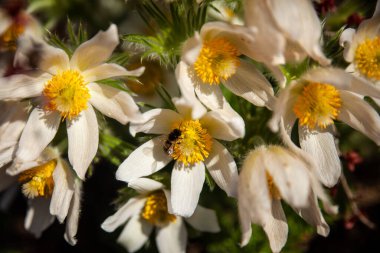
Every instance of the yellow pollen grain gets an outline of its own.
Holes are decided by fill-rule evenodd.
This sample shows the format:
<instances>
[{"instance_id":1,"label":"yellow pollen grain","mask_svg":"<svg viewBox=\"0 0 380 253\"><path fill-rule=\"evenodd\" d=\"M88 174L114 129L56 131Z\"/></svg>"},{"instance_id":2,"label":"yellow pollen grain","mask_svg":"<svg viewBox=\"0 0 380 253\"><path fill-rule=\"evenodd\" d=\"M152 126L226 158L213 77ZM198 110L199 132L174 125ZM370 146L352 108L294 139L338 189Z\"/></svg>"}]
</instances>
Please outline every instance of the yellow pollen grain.
<instances>
[{"instance_id":1,"label":"yellow pollen grain","mask_svg":"<svg viewBox=\"0 0 380 253\"><path fill-rule=\"evenodd\" d=\"M158 226L164 226L171 222L173 222L176 220L176 216L168 213L167 202L166 196L165 195L163 191L158 191L153 193L148 196L143 209L142 208L141 217L153 225Z\"/></svg>"},{"instance_id":2,"label":"yellow pollen grain","mask_svg":"<svg viewBox=\"0 0 380 253\"><path fill-rule=\"evenodd\" d=\"M225 39L221 38L215 38L217 39L210 40L203 42L203 46L196 61L194 65L195 72L200 79L205 83L212 85L217 85L224 81L228 79L235 74L240 64L239 56L239 52L234 45Z\"/></svg>"},{"instance_id":3,"label":"yellow pollen grain","mask_svg":"<svg viewBox=\"0 0 380 253\"><path fill-rule=\"evenodd\" d=\"M376 81L380 81L380 35L372 39L366 39L363 43L359 44L355 52L354 61L355 66L358 71L364 76L369 79L372 79Z\"/></svg>"},{"instance_id":4,"label":"yellow pollen grain","mask_svg":"<svg viewBox=\"0 0 380 253\"><path fill-rule=\"evenodd\" d=\"M273 177L266 171L267 184L269 191L270 194L273 199L279 200L281 199L281 195L277 187L274 182Z\"/></svg>"},{"instance_id":5,"label":"yellow pollen grain","mask_svg":"<svg viewBox=\"0 0 380 253\"><path fill-rule=\"evenodd\" d=\"M47 104L45 105L44 109L48 111L56 111L60 113L64 120L66 118L70 119L74 118L79 115L81 111L85 110L87 107L87 103L90 97L89 89L84 81L83 77L80 72L73 70L66 70L55 75L46 83L44 88L43 93L47 100Z\"/></svg>"},{"instance_id":6,"label":"yellow pollen grain","mask_svg":"<svg viewBox=\"0 0 380 253\"><path fill-rule=\"evenodd\" d=\"M25 26L17 22L13 22L7 29L0 37L0 46L8 50L16 50L16 44L17 40L21 34L25 31Z\"/></svg>"},{"instance_id":7,"label":"yellow pollen grain","mask_svg":"<svg viewBox=\"0 0 380 253\"><path fill-rule=\"evenodd\" d=\"M327 127L328 125L333 124L333 120L337 119L338 115L339 115L342 102L339 91L332 85L328 84L320 83L312 83L312 82L305 85L301 93L296 100L294 105L293 110L295 114L298 118L301 125L306 126L310 129L313 129L317 126L323 129Z\"/></svg>"},{"instance_id":8,"label":"yellow pollen grain","mask_svg":"<svg viewBox=\"0 0 380 253\"><path fill-rule=\"evenodd\" d=\"M53 173L56 166L58 162L54 159L46 163L28 170L23 172L19 176L18 181L23 184L22 187L22 191L25 196L32 199L41 196L46 197L50 197L53 191L54 187Z\"/></svg>"},{"instance_id":9,"label":"yellow pollen grain","mask_svg":"<svg viewBox=\"0 0 380 253\"><path fill-rule=\"evenodd\" d=\"M177 141L173 145L173 153L171 154L172 158L181 162L186 166L194 164L203 161L208 157L211 150L212 144L212 138L208 132L207 129L203 128L199 120L185 120L175 125L176 126L172 129L176 128L180 130L181 134Z\"/></svg>"}]
</instances>

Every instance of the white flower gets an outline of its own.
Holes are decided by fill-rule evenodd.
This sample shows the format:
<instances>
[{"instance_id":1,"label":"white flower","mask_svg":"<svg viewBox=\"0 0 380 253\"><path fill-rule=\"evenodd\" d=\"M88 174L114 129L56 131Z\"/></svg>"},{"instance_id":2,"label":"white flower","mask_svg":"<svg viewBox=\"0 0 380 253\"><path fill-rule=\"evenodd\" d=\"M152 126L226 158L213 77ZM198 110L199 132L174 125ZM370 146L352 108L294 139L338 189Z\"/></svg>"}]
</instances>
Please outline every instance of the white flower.
<instances>
[{"instance_id":1,"label":"white flower","mask_svg":"<svg viewBox=\"0 0 380 253\"><path fill-rule=\"evenodd\" d=\"M139 109L130 96L125 92L109 86L94 83L98 80L127 75L138 75L142 73L142 68L132 71L128 71L119 65L110 63L104 63L118 44L119 40L116 25L111 25L107 31L99 33L90 40L84 43L77 48L71 58L62 50L46 45L42 45L40 59L37 70L32 71L27 75L22 74L0 79L0 100L18 100L36 97L40 104L32 110L25 128L22 134L16 156L18 162L34 160L52 140L56 134L61 122L65 119L69 142L68 155L71 164L79 177L83 180L88 167L97 151L98 145L98 124L93 106L107 116L115 119L124 124L139 119L140 115Z\"/></svg>"},{"instance_id":2,"label":"white flower","mask_svg":"<svg viewBox=\"0 0 380 253\"><path fill-rule=\"evenodd\" d=\"M365 96L371 95L380 98L380 93L369 83L342 70L333 68L317 68L307 72L298 80L294 81L281 92L274 109L272 118L269 123L269 125L273 131L278 131L282 117L288 135L290 136L293 127L298 127L299 139L301 148L312 155L312 156L318 163L317 175L323 184L330 187L336 184L341 172L341 166L333 135L334 131L334 120L340 120L366 135L379 145L380 143L380 121L378 113L366 102L358 95ZM298 124L294 124L298 118Z\"/></svg>"},{"instance_id":3,"label":"white flower","mask_svg":"<svg viewBox=\"0 0 380 253\"><path fill-rule=\"evenodd\" d=\"M378 1L373 17L362 22L359 26L357 30L351 28L345 29L340 38L340 43L344 48L344 59L351 64L345 70L352 72L356 75L364 78L373 83L380 93L380 60L378 56L380 55L380 1ZM376 103L380 104L380 100L373 97Z\"/></svg>"},{"instance_id":4,"label":"white flower","mask_svg":"<svg viewBox=\"0 0 380 253\"><path fill-rule=\"evenodd\" d=\"M173 215L168 212L171 207L167 199L170 199L170 191L166 190L162 184L156 181L145 178L141 178L130 182L128 186L133 188L141 194L129 199L115 214L107 218L101 226L106 232L112 232L118 227L126 223L126 224L117 241L125 247L128 252L135 252L143 246L154 228L156 229L156 244L160 253L186 253L187 235L186 228L182 217ZM183 219L197 230L216 233L220 231L216 215L214 211L198 205L193 215L189 218Z\"/></svg>"},{"instance_id":5,"label":"white flower","mask_svg":"<svg viewBox=\"0 0 380 253\"><path fill-rule=\"evenodd\" d=\"M6 174L5 171L7 169L7 165L13 160L15 151L21 134L25 126L27 120L29 107L27 102L0 102L0 106L1 110L0 115L0 192L7 188L15 181L14 178Z\"/></svg>"},{"instance_id":6,"label":"white flower","mask_svg":"<svg viewBox=\"0 0 380 253\"><path fill-rule=\"evenodd\" d=\"M310 0L245 0L244 8L246 25L254 34L255 40L250 43L252 48L250 57L258 61L265 63L273 71L277 78L281 80L280 70L275 66L291 61L301 61L308 55L323 65L331 63L324 55L321 49L320 43L321 31L321 24Z\"/></svg>"},{"instance_id":7,"label":"white flower","mask_svg":"<svg viewBox=\"0 0 380 253\"><path fill-rule=\"evenodd\" d=\"M239 177L238 194L238 204L239 216L242 232L242 240L241 245L244 246L248 243L252 232L251 227L251 223L257 224L262 226L269 239L271 248L273 252L279 252L286 243L288 231L288 227L285 215L281 205L281 200L283 200L288 204L306 221L317 228L318 235L328 236L329 230L329 226L325 221L318 206L317 196L321 198L326 204L329 204L325 195L310 171L309 165L302 158L291 151L279 146L262 146L249 153L245 160Z\"/></svg>"},{"instance_id":8,"label":"white flower","mask_svg":"<svg viewBox=\"0 0 380 253\"><path fill-rule=\"evenodd\" d=\"M209 109L214 110L229 107L226 103L219 85L223 83L225 87L238 96L242 97L251 103L257 106L264 106L271 108L274 101L274 93L271 85L261 73L256 68L253 64L239 57L241 54L250 55L250 50L257 50L249 47L252 37L246 27L222 22L211 22L204 25L199 33L185 42L183 47L181 60L176 75L183 96L185 96L189 89L193 89L201 102L205 104Z\"/></svg>"},{"instance_id":9,"label":"white flower","mask_svg":"<svg viewBox=\"0 0 380 253\"><path fill-rule=\"evenodd\" d=\"M40 237L43 231L49 227L54 221L56 217L61 224L66 218L66 231L64 237L69 244L75 245L77 241L75 237L77 231L80 208L81 180L77 179L74 172L65 160L61 159L58 151L48 146L37 159L12 166L6 171L13 176L18 176L18 180L22 185L22 192L28 199L28 203L29 207L26 216L24 225L26 230L32 233L37 237Z\"/></svg>"},{"instance_id":10,"label":"white flower","mask_svg":"<svg viewBox=\"0 0 380 253\"><path fill-rule=\"evenodd\" d=\"M235 196L238 171L233 157L223 145L217 139L231 141L244 136L244 123L240 121L241 118L229 114L224 111L207 111L199 102L189 101L183 97L175 101L178 112L167 109L155 109L144 113L145 122L131 124L130 131L133 135L138 132L160 135L142 145L132 152L128 157L119 167L116 174L117 179L128 182L141 177L150 175L162 169L172 160L176 160L171 177L171 188L172 192L171 201L174 214L188 217L192 215L196 207L205 178L205 166L218 186L224 190L229 196Z\"/></svg>"}]
</instances>

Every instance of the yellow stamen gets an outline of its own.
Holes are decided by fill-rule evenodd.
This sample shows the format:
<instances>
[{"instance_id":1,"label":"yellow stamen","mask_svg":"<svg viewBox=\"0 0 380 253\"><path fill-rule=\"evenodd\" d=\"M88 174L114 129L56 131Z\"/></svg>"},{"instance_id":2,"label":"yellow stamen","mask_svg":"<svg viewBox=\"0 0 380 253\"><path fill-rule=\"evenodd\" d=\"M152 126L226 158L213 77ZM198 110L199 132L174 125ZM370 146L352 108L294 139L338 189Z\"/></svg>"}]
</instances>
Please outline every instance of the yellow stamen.
<instances>
[{"instance_id":1,"label":"yellow stamen","mask_svg":"<svg viewBox=\"0 0 380 253\"><path fill-rule=\"evenodd\" d=\"M335 87L329 84L319 83L309 83L304 86L302 91L299 95L294 105L293 110L296 115L299 119L299 123L302 125L306 125L309 129L313 129L317 126L323 129L327 127L328 125L333 124L333 120L337 118L340 112L341 104L342 104L339 92Z\"/></svg>"},{"instance_id":2,"label":"yellow stamen","mask_svg":"<svg viewBox=\"0 0 380 253\"><path fill-rule=\"evenodd\" d=\"M176 220L176 216L168 213L167 202L166 196L165 195L163 191L158 191L149 195L145 203L145 205L141 213L141 217L146 220L150 223L156 226L164 226L171 222L173 222Z\"/></svg>"},{"instance_id":3,"label":"yellow stamen","mask_svg":"<svg viewBox=\"0 0 380 253\"><path fill-rule=\"evenodd\" d=\"M78 71L72 70L67 70L53 76L45 85L43 92L43 95L47 98L48 102L43 109L50 111L58 111L64 119L67 118L72 119L79 115L79 113L87 108L87 103L90 97L89 89L87 87L82 75Z\"/></svg>"},{"instance_id":4,"label":"yellow stamen","mask_svg":"<svg viewBox=\"0 0 380 253\"><path fill-rule=\"evenodd\" d=\"M13 22L7 29L0 37L0 46L8 50L16 50L16 44L17 40L22 33L24 32L25 28L23 24L18 22Z\"/></svg>"},{"instance_id":5,"label":"yellow stamen","mask_svg":"<svg viewBox=\"0 0 380 253\"><path fill-rule=\"evenodd\" d=\"M173 144L173 151L171 155L173 159L177 160L181 162L186 166L190 164L194 164L203 161L208 157L211 150L212 144L212 138L208 133L207 129L203 128L199 120L185 120L175 125L174 129L179 129L181 133L180 137Z\"/></svg>"},{"instance_id":6,"label":"yellow stamen","mask_svg":"<svg viewBox=\"0 0 380 253\"><path fill-rule=\"evenodd\" d=\"M367 39L356 48L355 54L354 61L356 69L363 75L366 77L377 81L380 80L380 35L372 39Z\"/></svg>"},{"instance_id":7,"label":"yellow stamen","mask_svg":"<svg viewBox=\"0 0 380 253\"><path fill-rule=\"evenodd\" d=\"M274 182L273 177L266 171L267 184L268 186L269 192L272 198L278 200L282 199L281 198L281 195L277 187Z\"/></svg>"},{"instance_id":8,"label":"yellow stamen","mask_svg":"<svg viewBox=\"0 0 380 253\"><path fill-rule=\"evenodd\" d=\"M19 176L18 181L23 184L22 187L22 191L25 196L29 198L34 198L40 196L48 197L52 194L54 187L53 173L56 166L57 162L55 159L46 163L28 170L23 172Z\"/></svg>"},{"instance_id":9,"label":"yellow stamen","mask_svg":"<svg viewBox=\"0 0 380 253\"><path fill-rule=\"evenodd\" d=\"M194 64L194 68L197 75L203 82L211 85L215 84L216 85L221 83L219 82L225 81L236 73L236 71L240 64L239 53L235 46L228 41L222 38L215 39L203 42L203 46L195 63Z\"/></svg>"}]
</instances>

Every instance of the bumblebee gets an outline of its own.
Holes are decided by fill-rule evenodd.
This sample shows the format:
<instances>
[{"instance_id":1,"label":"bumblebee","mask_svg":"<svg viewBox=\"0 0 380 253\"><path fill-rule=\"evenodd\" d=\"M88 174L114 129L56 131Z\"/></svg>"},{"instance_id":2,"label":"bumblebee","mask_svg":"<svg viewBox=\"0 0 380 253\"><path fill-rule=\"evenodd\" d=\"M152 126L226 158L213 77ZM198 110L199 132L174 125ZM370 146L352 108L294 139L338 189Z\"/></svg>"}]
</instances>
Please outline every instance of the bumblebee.
<instances>
[{"instance_id":1,"label":"bumblebee","mask_svg":"<svg viewBox=\"0 0 380 253\"><path fill-rule=\"evenodd\" d=\"M178 140L182 133L180 129L174 128L168 135L168 137L164 144L163 148L165 152L169 155L171 155L173 154L173 150L175 142Z\"/></svg>"}]
</instances>

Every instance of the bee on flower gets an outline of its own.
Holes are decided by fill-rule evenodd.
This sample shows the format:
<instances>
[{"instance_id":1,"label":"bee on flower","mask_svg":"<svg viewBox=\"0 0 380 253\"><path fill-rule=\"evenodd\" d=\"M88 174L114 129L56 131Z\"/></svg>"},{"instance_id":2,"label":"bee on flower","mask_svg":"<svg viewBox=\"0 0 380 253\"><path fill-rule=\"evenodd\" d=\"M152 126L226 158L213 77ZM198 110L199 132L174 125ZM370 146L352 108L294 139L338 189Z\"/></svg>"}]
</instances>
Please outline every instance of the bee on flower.
<instances>
[{"instance_id":1,"label":"bee on flower","mask_svg":"<svg viewBox=\"0 0 380 253\"><path fill-rule=\"evenodd\" d=\"M170 213L171 206L169 201L171 193L159 182L146 178L140 178L129 182L128 186L136 190L139 194L138 196L131 198L114 214L106 219L101 226L106 232L112 232L118 227L126 223L124 228L117 240L117 242L124 246L128 252L134 252L140 249L147 241L154 228L156 231L156 244L160 253L186 253L187 235L185 221L194 228L200 231L216 233L220 231L220 229L215 212L207 208L198 205L195 210L194 214L188 218L184 218Z\"/></svg>"},{"instance_id":2,"label":"bee on flower","mask_svg":"<svg viewBox=\"0 0 380 253\"><path fill-rule=\"evenodd\" d=\"M159 135L135 149L119 167L116 173L116 179L128 182L141 177L150 175L162 169L171 161L175 161L171 176L171 188L172 192L170 200L174 214L187 217L192 215L196 207L205 179L206 168L218 186L230 196L236 196L236 186L238 174L237 167L232 155L218 140L231 141L242 137L244 133L244 125L236 115L229 115L223 110L207 112L200 102L196 103L195 97L193 93L193 100L189 100L191 96L174 99L177 111L166 109L153 109L143 114L144 121L130 124L130 131L133 135L139 132ZM234 122L234 128L224 119L229 117L229 122Z\"/></svg>"},{"instance_id":3,"label":"bee on flower","mask_svg":"<svg viewBox=\"0 0 380 253\"><path fill-rule=\"evenodd\" d=\"M280 93L273 111L273 115L269 123L270 128L274 131L277 132L283 123L286 132L283 138L289 138L293 128L298 128L299 141L301 148L310 154L318 163L318 169L316 173L323 184L329 187L335 185L341 173L341 165L334 137L334 121L339 120L347 124L353 128L361 132L373 140L376 144L380 145L380 119L378 113L361 97L370 95L380 98L380 93L374 86L362 79L354 76L340 69L332 68L316 68L308 71L297 80L293 81Z\"/></svg>"},{"instance_id":4,"label":"bee on flower","mask_svg":"<svg viewBox=\"0 0 380 253\"><path fill-rule=\"evenodd\" d=\"M28 200L28 208L24 225L26 229L37 237L40 237L43 231L47 229L54 221L56 217L61 224L66 220L66 230L64 236L66 241L71 245L75 245L77 241L75 237L77 232L80 208L81 180L77 179L75 173L66 161L61 158L58 150L48 146L37 159L19 164L13 164L7 169L7 173L16 178L21 185L22 192Z\"/></svg>"},{"instance_id":5,"label":"bee on flower","mask_svg":"<svg viewBox=\"0 0 380 253\"><path fill-rule=\"evenodd\" d=\"M76 49L71 58L61 49L44 44L40 45L40 54L37 69L32 70L26 74L19 74L0 79L0 100L21 100L27 98L35 98L33 101L36 105L32 110L21 137L15 158L18 162L35 160L55 136L62 121L66 121L66 125L68 136L68 158L78 176L84 180L87 169L98 149L98 124L93 107L105 115L124 124L130 121L138 121L141 115L137 106L129 94L113 87L96 83L96 81L113 77L130 76L139 76L143 71L142 67L131 72L114 63L105 63L109 58L119 42L116 25L111 25L106 31L102 31ZM26 55L20 54L15 54L20 57Z\"/></svg>"},{"instance_id":6,"label":"bee on flower","mask_svg":"<svg viewBox=\"0 0 380 253\"><path fill-rule=\"evenodd\" d=\"M329 211L336 212L335 208L330 205L329 201L318 182L314 177L312 171L309 166L300 155L280 146L260 146L248 154L244 161L241 172L239 176L238 193L238 206L239 216L242 234L241 246L245 246L249 241L252 233L251 224L252 223L262 226L269 240L271 248L273 252L280 252L287 240L288 228L286 217L281 204L282 199L288 204L307 222L311 225L316 227L318 234L326 237L329 233L329 227L323 217L318 205L318 197L322 200Z\"/></svg>"}]
</instances>

